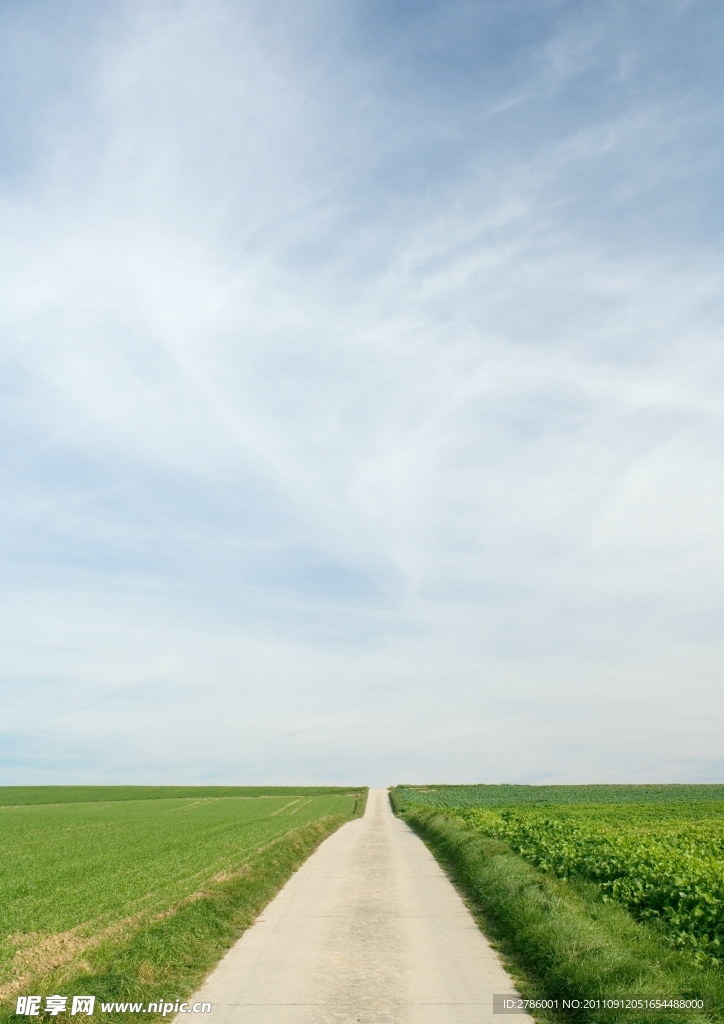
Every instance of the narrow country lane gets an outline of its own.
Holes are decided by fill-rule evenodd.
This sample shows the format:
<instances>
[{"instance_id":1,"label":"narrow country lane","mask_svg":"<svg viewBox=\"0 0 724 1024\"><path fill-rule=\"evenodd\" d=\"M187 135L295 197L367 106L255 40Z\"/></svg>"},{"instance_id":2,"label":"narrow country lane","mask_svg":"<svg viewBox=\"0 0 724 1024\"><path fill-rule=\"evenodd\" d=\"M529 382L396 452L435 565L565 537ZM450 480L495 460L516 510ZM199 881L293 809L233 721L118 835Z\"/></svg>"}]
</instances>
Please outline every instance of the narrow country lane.
<instances>
[{"instance_id":1,"label":"narrow country lane","mask_svg":"<svg viewBox=\"0 0 724 1024\"><path fill-rule=\"evenodd\" d=\"M212 1024L476 1024L492 1020L492 993L512 993L515 988L458 895L423 843L392 813L386 790L371 790L365 816L347 824L321 845L219 964L194 999L212 1002L213 1010L202 1019ZM179 1015L177 1024L189 1024L189 1015ZM529 1024L530 1018L517 1016L514 1020Z\"/></svg>"}]
</instances>

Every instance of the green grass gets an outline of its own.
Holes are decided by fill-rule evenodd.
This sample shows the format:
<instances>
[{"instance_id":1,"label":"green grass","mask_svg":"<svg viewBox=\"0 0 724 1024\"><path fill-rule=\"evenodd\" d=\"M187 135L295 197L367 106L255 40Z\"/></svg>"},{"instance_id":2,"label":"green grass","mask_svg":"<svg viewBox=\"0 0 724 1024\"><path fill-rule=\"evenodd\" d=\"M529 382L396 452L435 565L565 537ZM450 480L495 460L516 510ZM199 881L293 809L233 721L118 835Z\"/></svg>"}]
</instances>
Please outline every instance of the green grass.
<instances>
[{"instance_id":1,"label":"green grass","mask_svg":"<svg viewBox=\"0 0 724 1024\"><path fill-rule=\"evenodd\" d=\"M422 786L400 785L392 791L393 805L398 810L414 806L443 808L458 807L503 807L523 804L534 805L655 803L659 802L678 803L713 801L724 801L724 785L675 785L594 785L572 786L488 785L438 785Z\"/></svg>"},{"instance_id":2,"label":"green grass","mask_svg":"<svg viewBox=\"0 0 724 1024\"><path fill-rule=\"evenodd\" d=\"M656 929L637 923L619 904L602 902L597 885L579 879L563 881L535 869L499 839L491 839L453 815L419 807L406 812L404 818L417 831L463 893L482 928L499 948L521 994L530 998L558 999L647 998L703 998L705 1010L636 1011L592 1008L559 1015L549 1011L535 1012L540 1019L578 1021L588 1024L643 1024L724 1021L724 979L720 970L700 964L672 948Z\"/></svg>"},{"instance_id":3,"label":"green grass","mask_svg":"<svg viewBox=\"0 0 724 1024\"><path fill-rule=\"evenodd\" d=\"M106 1000L177 998L187 995L320 841L363 808L367 791L294 789L282 795L253 789L255 796L219 796L217 787L200 789L185 798L143 797L129 800L130 787L122 787L123 796L104 787L94 791L104 798L91 803L68 800L0 804L0 937L0 985L5 1019L12 1014L16 994L95 994ZM59 791L48 788L43 796L57 796Z\"/></svg>"}]
</instances>

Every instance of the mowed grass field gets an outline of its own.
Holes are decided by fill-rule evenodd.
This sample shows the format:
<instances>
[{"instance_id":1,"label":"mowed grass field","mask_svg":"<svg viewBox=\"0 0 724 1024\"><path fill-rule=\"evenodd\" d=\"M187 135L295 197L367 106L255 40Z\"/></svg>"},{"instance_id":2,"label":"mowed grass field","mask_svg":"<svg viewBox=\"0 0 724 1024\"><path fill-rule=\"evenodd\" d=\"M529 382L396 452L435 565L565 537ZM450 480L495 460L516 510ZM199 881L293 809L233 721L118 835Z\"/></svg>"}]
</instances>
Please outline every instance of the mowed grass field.
<instances>
[{"instance_id":1,"label":"mowed grass field","mask_svg":"<svg viewBox=\"0 0 724 1024\"><path fill-rule=\"evenodd\" d=\"M6 1017L13 1012L17 994L93 994L110 999L184 998L322 839L363 809L365 790L184 788L170 793L153 787L59 788L0 790L0 992Z\"/></svg>"},{"instance_id":2,"label":"mowed grass field","mask_svg":"<svg viewBox=\"0 0 724 1024\"><path fill-rule=\"evenodd\" d=\"M469 899L484 930L499 943L526 994L541 998L590 1000L580 1011L581 1020L634 1020L632 1007L603 1006L605 1000L664 999L661 1020L724 1020L724 786L403 786L392 791L393 806L425 839ZM703 1011L680 1005L698 997L704 1000ZM658 1012L645 1008L639 1019L654 1020Z\"/></svg>"}]
</instances>

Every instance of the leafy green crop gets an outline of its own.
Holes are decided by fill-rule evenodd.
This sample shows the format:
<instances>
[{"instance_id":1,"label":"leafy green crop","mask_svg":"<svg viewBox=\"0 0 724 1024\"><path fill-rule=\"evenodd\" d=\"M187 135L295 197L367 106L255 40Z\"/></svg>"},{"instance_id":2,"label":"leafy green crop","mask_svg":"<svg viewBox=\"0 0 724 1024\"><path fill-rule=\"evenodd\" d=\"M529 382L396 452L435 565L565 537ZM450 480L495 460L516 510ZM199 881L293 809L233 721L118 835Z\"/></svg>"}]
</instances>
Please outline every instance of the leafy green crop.
<instances>
[{"instance_id":1,"label":"leafy green crop","mask_svg":"<svg viewBox=\"0 0 724 1024\"><path fill-rule=\"evenodd\" d=\"M549 807L542 809L515 807L502 808L453 808L449 812L485 834L506 840L514 851L541 869L563 878L578 876L598 883L605 898L624 904L637 919L658 923L674 945L691 950L698 960L724 959L724 805L714 802L706 804L661 804Z\"/></svg>"}]
</instances>

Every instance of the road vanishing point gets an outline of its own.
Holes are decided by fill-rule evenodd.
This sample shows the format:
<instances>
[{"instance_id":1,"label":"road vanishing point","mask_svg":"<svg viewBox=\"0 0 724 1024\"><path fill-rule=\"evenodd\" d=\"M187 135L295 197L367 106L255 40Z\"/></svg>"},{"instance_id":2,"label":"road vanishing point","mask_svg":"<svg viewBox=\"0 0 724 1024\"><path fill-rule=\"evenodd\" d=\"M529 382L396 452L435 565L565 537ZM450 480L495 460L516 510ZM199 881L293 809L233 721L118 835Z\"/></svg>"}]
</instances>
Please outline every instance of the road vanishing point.
<instances>
[{"instance_id":1,"label":"road vanishing point","mask_svg":"<svg viewBox=\"0 0 724 1024\"><path fill-rule=\"evenodd\" d=\"M211 1024L479 1024L493 1021L493 993L515 993L513 983L475 923L463 901L424 844L405 823L393 815L386 790L370 790L365 816L349 822L324 841L219 963L191 1002L210 1002L213 1010L202 1019ZM190 1024L188 1015L178 1015L177 1024ZM530 1016L516 1017L519 1024L531 1024Z\"/></svg>"}]
</instances>

